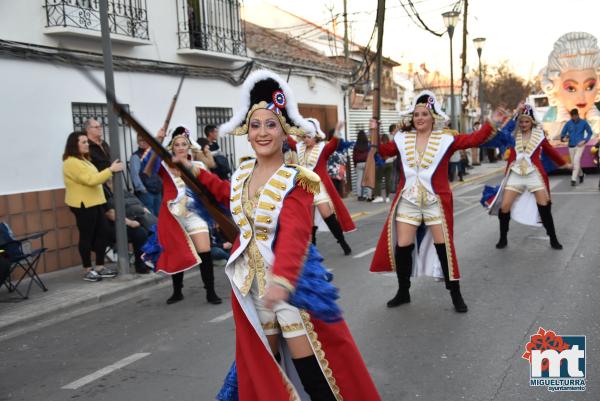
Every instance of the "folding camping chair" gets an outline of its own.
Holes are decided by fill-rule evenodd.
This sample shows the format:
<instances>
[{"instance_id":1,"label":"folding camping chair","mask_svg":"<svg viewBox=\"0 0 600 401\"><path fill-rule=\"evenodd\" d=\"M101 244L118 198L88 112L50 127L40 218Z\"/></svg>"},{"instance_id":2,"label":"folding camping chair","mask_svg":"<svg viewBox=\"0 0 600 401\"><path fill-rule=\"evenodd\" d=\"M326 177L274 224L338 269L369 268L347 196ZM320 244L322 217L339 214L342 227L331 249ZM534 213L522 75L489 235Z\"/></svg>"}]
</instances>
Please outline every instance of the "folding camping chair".
<instances>
[{"instance_id":1,"label":"folding camping chair","mask_svg":"<svg viewBox=\"0 0 600 401\"><path fill-rule=\"evenodd\" d=\"M7 274L2 274L0 286L5 285L9 292L15 292L24 299L28 299L33 282L34 282L44 291L48 290L38 275L36 271L40 258L47 249L43 245L43 238L47 231L31 234L22 238L17 239L10 228L6 223L2 222L0 226L0 258L3 258L3 264L8 266L8 270ZM26 291L24 293L19 290L19 286L27 276L30 278ZM41 248L31 250L31 241L36 239L41 239L42 244ZM16 274L15 282L12 277L17 270L21 272Z\"/></svg>"}]
</instances>

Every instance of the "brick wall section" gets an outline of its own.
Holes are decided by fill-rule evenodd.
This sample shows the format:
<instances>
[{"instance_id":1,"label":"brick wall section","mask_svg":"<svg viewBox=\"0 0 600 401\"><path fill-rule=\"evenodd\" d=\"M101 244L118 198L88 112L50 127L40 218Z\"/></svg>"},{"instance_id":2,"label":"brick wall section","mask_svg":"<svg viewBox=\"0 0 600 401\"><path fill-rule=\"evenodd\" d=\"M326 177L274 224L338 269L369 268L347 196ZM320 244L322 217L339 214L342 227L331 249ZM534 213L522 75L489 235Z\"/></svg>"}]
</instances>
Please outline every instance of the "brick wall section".
<instances>
[{"instance_id":1,"label":"brick wall section","mask_svg":"<svg viewBox=\"0 0 600 401\"><path fill-rule=\"evenodd\" d=\"M48 250L39 262L38 273L44 273L81 264L77 246L79 236L74 216L64 202L64 189L51 190L8 195L0 195L0 221L7 222L17 237L41 231L48 231L44 239L44 245ZM32 242L32 248L41 248L41 241L37 240Z\"/></svg>"}]
</instances>

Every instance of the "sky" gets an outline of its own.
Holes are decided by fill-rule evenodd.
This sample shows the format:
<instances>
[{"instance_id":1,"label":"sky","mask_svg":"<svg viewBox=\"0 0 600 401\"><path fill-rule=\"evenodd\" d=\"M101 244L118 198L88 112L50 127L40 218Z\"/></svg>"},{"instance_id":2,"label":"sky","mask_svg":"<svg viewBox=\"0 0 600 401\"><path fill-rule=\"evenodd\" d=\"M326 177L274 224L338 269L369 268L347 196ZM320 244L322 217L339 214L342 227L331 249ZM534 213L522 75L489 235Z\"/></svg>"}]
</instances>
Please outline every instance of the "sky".
<instances>
[{"instance_id":1,"label":"sky","mask_svg":"<svg viewBox=\"0 0 600 401\"><path fill-rule=\"evenodd\" d=\"M585 31L600 39L600 0L503 0L499 1L485 0L469 0L468 12L467 63L472 70L478 67L477 54L472 39L478 37L487 38L482 53L482 62L495 66L506 59L517 74L526 79L534 78L545 65L554 43L562 34L573 31ZM386 0L386 16L384 30L384 55L404 64L412 62L417 67L423 62L431 72L437 70L449 76L449 36L438 37L418 27L408 16L401 4L407 5L409 0ZM254 5L266 1L320 25L328 23L331 19L331 7L334 15L343 12L343 0L245 0L245 5ZM362 45L367 43L371 34L376 15L377 0L347 0L352 39ZM432 30L440 32L445 30L441 13L452 9L456 1L446 0L412 0L420 16ZM453 41L455 77L460 71L459 56L462 50L462 20L456 28ZM337 32L343 36L343 26L340 22ZM375 49L375 38L371 49Z\"/></svg>"}]
</instances>

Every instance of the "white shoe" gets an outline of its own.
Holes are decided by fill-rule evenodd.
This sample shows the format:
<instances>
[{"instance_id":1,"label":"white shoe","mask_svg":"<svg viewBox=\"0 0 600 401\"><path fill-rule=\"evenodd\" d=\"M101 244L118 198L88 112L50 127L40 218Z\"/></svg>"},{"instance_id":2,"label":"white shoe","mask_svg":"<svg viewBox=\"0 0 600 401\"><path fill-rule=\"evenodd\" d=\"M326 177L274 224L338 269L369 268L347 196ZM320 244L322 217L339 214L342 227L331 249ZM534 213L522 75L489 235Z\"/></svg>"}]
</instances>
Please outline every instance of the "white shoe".
<instances>
[{"instance_id":1,"label":"white shoe","mask_svg":"<svg viewBox=\"0 0 600 401\"><path fill-rule=\"evenodd\" d=\"M381 196L377 196L372 202L373 203L383 203L384 201L384 200Z\"/></svg>"},{"instance_id":2,"label":"white shoe","mask_svg":"<svg viewBox=\"0 0 600 401\"><path fill-rule=\"evenodd\" d=\"M389 203L390 202L390 198L388 197L385 198L385 203Z\"/></svg>"}]
</instances>

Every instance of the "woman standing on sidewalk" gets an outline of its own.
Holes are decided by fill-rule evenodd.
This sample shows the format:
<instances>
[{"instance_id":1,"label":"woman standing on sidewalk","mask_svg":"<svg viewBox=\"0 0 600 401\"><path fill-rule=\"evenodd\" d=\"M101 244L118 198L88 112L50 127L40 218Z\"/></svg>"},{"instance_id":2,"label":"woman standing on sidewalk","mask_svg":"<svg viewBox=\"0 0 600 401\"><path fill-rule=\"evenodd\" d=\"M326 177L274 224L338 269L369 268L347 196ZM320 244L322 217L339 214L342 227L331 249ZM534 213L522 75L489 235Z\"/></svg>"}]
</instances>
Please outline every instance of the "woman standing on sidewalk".
<instances>
[{"instance_id":1,"label":"woman standing on sidewalk","mask_svg":"<svg viewBox=\"0 0 600 401\"><path fill-rule=\"evenodd\" d=\"M382 156L383 164L376 167L376 177L373 203L388 203L390 200L390 195L393 190L392 181L392 177L394 173L394 168L396 156ZM385 144L390 142L390 136L392 137L398 131L397 124L392 124L389 128L390 135L384 134L380 136L380 143ZM381 196L382 185L385 181L385 198Z\"/></svg>"},{"instance_id":2,"label":"woman standing on sidewalk","mask_svg":"<svg viewBox=\"0 0 600 401\"><path fill-rule=\"evenodd\" d=\"M207 218L203 217L204 210L195 200L191 191L181 178L179 170L172 169L163 161L158 165L157 155L153 152L148 155L144 171L148 175L159 166L158 173L162 180L163 186L163 197L158 217L157 232L158 241L162 250L155 265L156 270L164 272L172 276L173 294L165 301L170 304L183 300L184 296L182 292L184 275L184 271L199 265L208 303L219 304L223 301L216 293L214 287L214 272ZM198 174L201 169L206 169L205 165L198 161L190 161L192 144L187 130L183 127L177 127L173 132L171 140L167 148L173 155L173 160L187 164L193 173ZM164 140L165 133L161 128L157 137L160 143Z\"/></svg>"},{"instance_id":3,"label":"woman standing on sidewalk","mask_svg":"<svg viewBox=\"0 0 600 401\"><path fill-rule=\"evenodd\" d=\"M89 281L99 281L104 277L112 278L118 275L116 271L104 266L105 251L108 244L109 231L104 208L106 201L102 185L111 178L113 174L124 169L124 164L117 159L107 168L99 172L90 160L88 138L84 132L73 132L68 136L63 157L63 177L65 185L65 202L75 216L79 234L79 242L78 247L85 273L84 280ZM96 269L92 268L91 255L92 248L96 258Z\"/></svg>"},{"instance_id":4,"label":"woman standing on sidewalk","mask_svg":"<svg viewBox=\"0 0 600 401\"><path fill-rule=\"evenodd\" d=\"M476 147L494 137L495 129L487 122L481 130L467 135L454 135L450 132L442 129L447 116L442 113L433 92L423 91L415 99L409 112L409 130L397 133L391 143L379 145L379 152L384 156L400 156L402 164L402 174L393 204L378 243L370 269L374 272L396 271L399 287L397 294L387 304L388 308L411 302L409 292L411 276L427 275L444 279L456 312L465 313L468 309L461 295L459 284L460 273L453 241L453 215L452 194L448 180L449 159L455 151ZM373 134L377 132L377 124L372 121Z\"/></svg>"},{"instance_id":5,"label":"woman standing on sidewalk","mask_svg":"<svg viewBox=\"0 0 600 401\"><path fill-rule=\"evenodd\" d=\"M320 401L376 401L380 398L349 331L335 304L336 290L329 282L332 278L321 264L322 259L314 246L310 244L313 197L319 190L319 177L307 168L285 164L282 146L288 134L299 134L312 127L299 113L290 89L284 80L270 71L262 70L251 73L242 87L243 103L229 122L220 127L220 132L247 136L257 158L242 162L232 177L231 184L202 169L198 178L220 203L229 207L240 234L235 241L225 271L231 282L233 292L232 303L236 329L236 354L235 363L218 398L222 400L261 401L269 400Z\"/></svg>"},{"instance_id":6,"label":"woman standing on sidewalk","mask_svg":"<svg viewBox=\"0 0 600 401\"><path fill-rule=\"evenodd\" d=\"M550 190L548 177L543 167L540 156L542 151L556 163L564 168L570 167L556 150L548 142L542 129L537 128L532 108L528 105L519 105L516 119L511 119L500 132L501 139L510 146L505 175L497 193L492 199L489 206L490 214L498 214L500 230L500 238L496 246L499 250L507 247L507 235L512 212L512 218L523 224L535 226L539 226L540 219L550 238L551 248L559 250L563 248L557 238L551 208ZM518 127L513 138L512 133L517 126L518 119Z\"/></svg>"},{"instance_id":7,"label":"woman standing on sidewalk","mask_svg":"<svg viewBox=\"0 0 600 401\"><path fill-rule=\"evenodd\" d=\"M353 149L353 159L356 171L357 172L356 189L359 201L371 200L370 188L362 186L362 182L369 149L369 141L367 135L364 130L358 131L355 145Z\"/></svg>"},{"instance_id":8,"label":"woman standing on sidewalk","mask_svg":"<svg viewBox=\"0 0 600 401\"><path fill-rule=\"evenodd\" d=\"M297 152L299 165L317 173L321 180L320 191L314 199L314 204L327 226L342 248L345 255L349 255L352 251L345 239L344 232L350 232L356 229L349 212L337 191L327 171L327 162L329 158L336 150L340 142L340 133L343 123L339 123L331 140L325 142L326 135L321 130L319 121L313 118L306 119L313 129L298 136L303 140L297 143L289 135L287 140L291 148ZM314 224L312 234L312 242L316 245L316 234L318 227Z\"/></svg>"}]
</instances>

